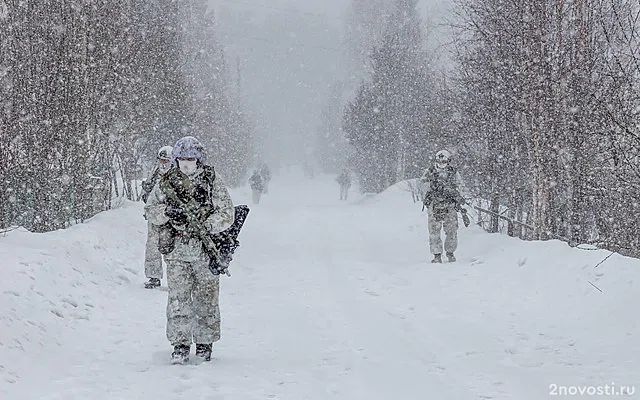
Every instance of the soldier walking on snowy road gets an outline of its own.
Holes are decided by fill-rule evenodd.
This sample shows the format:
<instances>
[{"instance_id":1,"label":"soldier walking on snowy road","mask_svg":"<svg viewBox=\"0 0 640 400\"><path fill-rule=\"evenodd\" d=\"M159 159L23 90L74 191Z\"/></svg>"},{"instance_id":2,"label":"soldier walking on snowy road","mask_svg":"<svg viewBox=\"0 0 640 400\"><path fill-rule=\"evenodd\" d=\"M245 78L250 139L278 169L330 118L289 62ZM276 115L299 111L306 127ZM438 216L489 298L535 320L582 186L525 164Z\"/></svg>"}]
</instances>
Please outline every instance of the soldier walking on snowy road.
<instances>
[{"instance_id":1,"label":"soldier walking on snowy road","mask_svg":"<svg viewBox=\"0 0 640 400\"><path fill-rule=\"evenodd\" d=\"M145 252L145 263L144 261L145 275L149 280L145 284L145 288L150 289L159 287L163 276L162 255L159 251L158 244L159 227L151 223L146 216L148 228ZM142 200L146 203L148 199L149 195L160 179L169 169L172 155L172 146L162 146L157 153L157 165L148 178L142 181Z\"/></svg>"},{"instance_id":2,"label":"soldier walking on snowy road","mask_svg":"<svg viewBox=\"0 0 640 400\"><path fill-rule=\"evenodd\" d=\"M252 190L252 198L254 204L259 204L261 196L264 190L265 184L264 179L260 173L259 170L255 170L249 180L249 183Z\"/></svg>"},{"instance_id":3,"label":"soldier walking on snowy road","mask_svg":"<svg viewBox=\"0 0 640 400\"><path fill-rule=\"evenodd\" d=\"M339 184L340 188L340 200L347 200L349 188L351 187L351 177L349 172L345 167L341 173L336 179L336 180Z\"/></svg>"},{"instance_id":4,"label":"soldier walking on snowy road","mask_svg":"<svg viewBox=\"0 0 640 400\"><path fill-rule=\"evenodd\" d=\"M227 189L212 167L206 164L205 149L197 139L189 136L178 140L173 148L172 167L151 192L145 209L151 222L162 227L160 233L160 251L164 254L167 265L168 296L166 336L173 346L172 363L188 362L191 344L196 342L196 355L208 361L211 357L213 343L220 340L219 275L213 272L209 248L209 234L216 234L226 230L234 223L234 207Z\"/></svg>"},{"instance_id":5,"label":"soldier walking on snowy road","mask_svg":"<svg viewBox=\"0 0 640 400\"><path fill-rule=\"evenodd\" d=\"M428 211L428 223L430 250L434 257L431 263L441 263L443 247L441 232L444 228L445 237L444 248L449 262L457 261L454 254L457 248L458 238L457 240L458 219L457 212L461 211L466 217L466 210L462 207L466 202L460 193L462 182L459 172L450 164L451 154L446 150L441 150L436 155L435 164L427 169L421 179L425 194L423 202ZM465 218L465 225L469 219Z\"/></svg>"}]
</instances>

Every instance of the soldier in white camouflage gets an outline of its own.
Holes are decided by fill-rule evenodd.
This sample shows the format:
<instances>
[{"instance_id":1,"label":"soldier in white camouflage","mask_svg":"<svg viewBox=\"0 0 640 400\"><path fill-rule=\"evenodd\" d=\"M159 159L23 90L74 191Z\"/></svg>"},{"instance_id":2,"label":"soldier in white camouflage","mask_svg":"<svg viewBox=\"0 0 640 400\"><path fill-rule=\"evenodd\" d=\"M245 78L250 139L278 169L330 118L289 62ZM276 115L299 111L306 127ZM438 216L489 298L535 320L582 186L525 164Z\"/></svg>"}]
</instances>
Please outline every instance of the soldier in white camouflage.
<instances>
[{"instance_id":1,"label":"soldier in white camouflage","mask_svg":"<svg viewBox=\"0 0 640 400\"><path fill-rule=\"evenodd\" d=\"M194 218L186 208L171 201L173 194L168 192L168 188L174 187L178 188L193 187L194 191L190 195L190 202L201 205L196 213L201 225L211 234L223 232L230 227L234 221L234 207L227 188L211 166L206 164L205 150L201 143L192 136L179 139L173 147L172 168L150 194L146 207L147 216L152 223L161 227L160 249L165 255L167 266L168 297L167 314L167 338L174 348L171 362L180 363L188 362L191 344L196 342L196 355L207 361L211 358L212 344L220 339L219 276L210 271L210 257L203 247L203 242L198 235L190 231L189 218ZM177 182L168 182L176 176L189 181Z\"/></svg>"},{"instance_id":2,"label":"soldier in white camouflage","mask_svg":"<svg viewBox=\"0 0 640 400\"><path fill-rule=\"evenodd\" d=\"M335 180L339 183L340 189L340 200L348 200L348 192L351 185L351 176L349 170L345 168L341 173Z\"/></svg>"},{"instance_id":3,"label":"soldier in white camouflage","mask_svg":"<svg viewBox=\"0 0 640 400\"><path fill-rule=\"evenodd\" d=\"M145 284L145 288L149 289L153 289L161 286L161 280L163 276L162 256L158 248L159 230L158 226L152 224L145 215L148 227L147 232L147 239L145 251L145 262L144 262L145 276L149 279ZM157 157L157 164L148 178L142 181L142 193L141 198L146 203L149 195L158 182L161 177L169 170L172 156L172 146L163 146L158 150Z\"/></svg>"},{"instance_id":4,"label":"soldier in white camouflage","mask_svg":"<svg viewBox=\"0 0 640 400\"><path fill-rule=\"evenodd\" d=\"M257 168L253 173L249 180L249 183L252 190L252 198L254 204L259 204L261 196L264 191L265 185L264 179Z\"/></svg>"},{"instance_id":5,"label":"soldier in white camouflage","mask_svg":"<svg viewBox=\"0 0 640 400\"><path fill-rule=\"evenodd\" d=\"M264 194L268 194L268 192L269 184L272 178L271 174L271 170L266 162L262 162L260 168L259 167L259 172L263 180L263 183L264 187L263 192Z\"/></svg>"},{"instance_id":6,"label":"soldier in white camouflage","mask_svg":"<svg viewBox=\"0 0 640 400\"><path fill-rule=\"evenodd\" d=\"M454 254L457 248L458 211L462 212L465 224L469 224L466 215L466 210L462 207L466 202L461 194L463 184L459 172L451 164L451 153L445 149L437 152L434 165L428 168L422 176L421 181L425 195L423 202L428 211L428 223L430 250L434 256L432 263L442 263L443 244L440 231L444 230L445 235L444 248L449 262L457 261Z\"/></svg>"}]
</instances>

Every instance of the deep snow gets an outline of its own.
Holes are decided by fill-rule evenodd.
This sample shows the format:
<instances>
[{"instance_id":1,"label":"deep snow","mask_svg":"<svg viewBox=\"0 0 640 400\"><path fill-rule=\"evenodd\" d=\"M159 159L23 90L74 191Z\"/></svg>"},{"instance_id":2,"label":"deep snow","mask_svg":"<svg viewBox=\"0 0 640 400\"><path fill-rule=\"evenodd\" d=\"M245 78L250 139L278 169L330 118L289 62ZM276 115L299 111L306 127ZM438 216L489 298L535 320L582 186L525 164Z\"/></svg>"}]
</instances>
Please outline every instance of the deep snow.
<instances>
[{"instance_id":1,"label":"deep snow","mask_svg":"<svg viewBox=\"0 0 640 400\"><path fill-rule=\"evenodd\" d=\"M494 399L535 400L548 398L552 386L640 385L640 328L638 321L640 261L615 255L597 268L593 267L609 253L572 249L560 242L528 242L484 232L476 226L461 229L457 264L429 265L425 216L400 184L373 198L352 194L353 201L341 202L333 177L304 178L298 173L276 176L261 204L252 207L229 278L224 277L221 286L222 340L216 344L211 364L173 366L167 362L171 349L164 335L166 289L150 291L142 288L145 229L141 203L130 203L66 230L43 234L13 231L0 238L0 399L385 399ZM251 196L247 187L232 192L235 203L247 203Z\"/></svg>"}]
</instances>

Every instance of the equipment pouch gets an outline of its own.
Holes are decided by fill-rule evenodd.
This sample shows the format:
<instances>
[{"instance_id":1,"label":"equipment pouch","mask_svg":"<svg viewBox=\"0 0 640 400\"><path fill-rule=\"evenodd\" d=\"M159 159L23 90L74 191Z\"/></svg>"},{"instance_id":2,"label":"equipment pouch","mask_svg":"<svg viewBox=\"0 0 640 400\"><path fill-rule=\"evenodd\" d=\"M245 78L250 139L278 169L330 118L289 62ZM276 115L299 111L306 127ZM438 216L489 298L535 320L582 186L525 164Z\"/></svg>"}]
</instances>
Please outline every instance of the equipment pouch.
<instances>
[{"instance_id":1,"label":"equipment pouch","mask_svg":"<svg viewBox=\"0 0 640 400\"><path fill-rule=\"evenodd\" d=\"M176 232L177 232L171 223L167 222L159 227L159 232L158 247L160 254L166 255L172 252L175 248Z\"/></svg>"}]
</instances>

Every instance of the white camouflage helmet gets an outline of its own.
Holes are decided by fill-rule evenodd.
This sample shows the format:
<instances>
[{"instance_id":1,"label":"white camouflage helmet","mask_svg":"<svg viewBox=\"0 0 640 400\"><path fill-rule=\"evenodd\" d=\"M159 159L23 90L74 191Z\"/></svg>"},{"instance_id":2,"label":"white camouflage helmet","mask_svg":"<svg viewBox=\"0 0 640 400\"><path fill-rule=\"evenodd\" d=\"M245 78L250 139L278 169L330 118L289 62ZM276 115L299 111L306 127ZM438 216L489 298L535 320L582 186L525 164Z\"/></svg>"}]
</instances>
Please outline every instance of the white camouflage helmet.
<instances>
[{"instance_id":1,"label":"white camouflage helmet","mask_svg":"<svg viewBox=\"0 0 640 400\"><path fill-rule=\"evenodd\" d=\"M172 146L163 146L158 150L157 157L159 160L163 160L170 161L172 156L173 148Z\"/></svg>"},{"instance_id":2,"label":"white camouflage helmet","mask_svg":"<svg viewBox=\"0 0 640 400\"><path fill-rule=\"evenodd\" d=\"M438 164L445 165L449 163L452 155L449 151L445 150L441 150L436 153L436 157L435 157L437 165Z\"/></svg>"}]
</instances>

